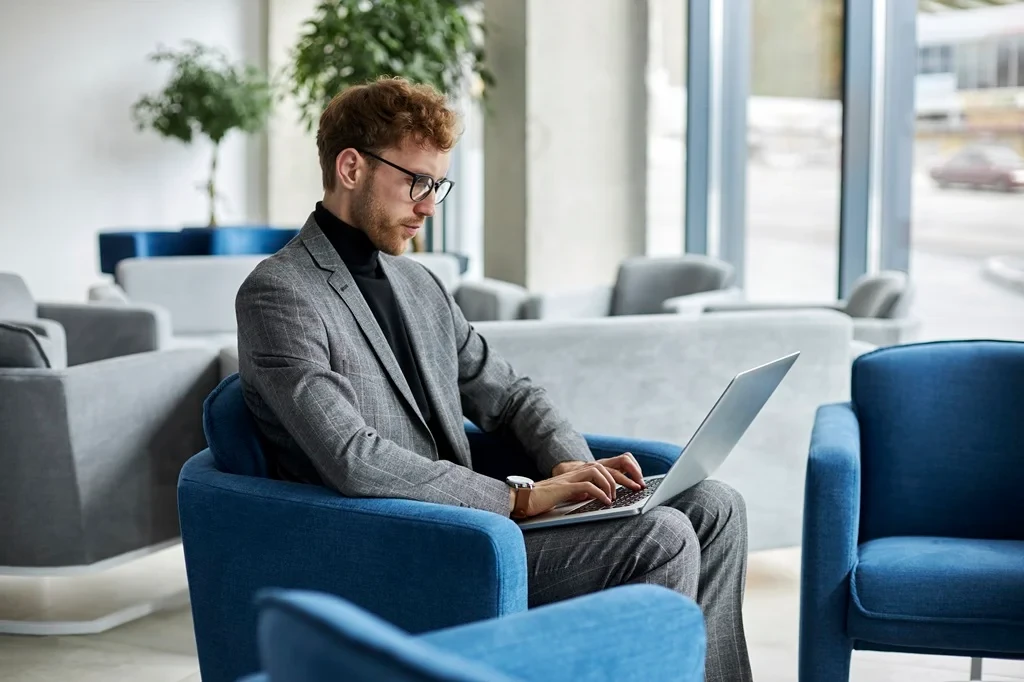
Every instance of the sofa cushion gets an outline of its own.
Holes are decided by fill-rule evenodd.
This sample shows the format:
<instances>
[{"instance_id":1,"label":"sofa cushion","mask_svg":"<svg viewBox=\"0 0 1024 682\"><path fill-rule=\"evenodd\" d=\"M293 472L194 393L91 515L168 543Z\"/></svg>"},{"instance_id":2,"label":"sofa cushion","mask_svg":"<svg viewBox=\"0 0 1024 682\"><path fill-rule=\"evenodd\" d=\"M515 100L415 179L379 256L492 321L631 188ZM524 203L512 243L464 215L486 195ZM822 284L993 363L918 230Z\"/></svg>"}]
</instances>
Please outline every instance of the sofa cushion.
<instances>
[{"instance_id":1,"label":"sofa cushion","mask_svg":"<svg viewBox=\"0 0 1024 682\"><path fill-rule=\"evenodd\" d=\"M50 368L50 363L38 337L26 327L7 322L0 322L0 367L9 368Z\"/></svg>"},{"instance_id":2,"label":"sofa cushion","mask_svg":"<svg viewBox=\"0 0 1024 682\"><path fill-rule=\"evenodd\" d=\"M865 617L874 619L959 624L1002 624L1024 626L1024 541L964 539L932 537L891 537L869 541L861 546L851 582L852 607Z\"/></svg>"}]
</instances>

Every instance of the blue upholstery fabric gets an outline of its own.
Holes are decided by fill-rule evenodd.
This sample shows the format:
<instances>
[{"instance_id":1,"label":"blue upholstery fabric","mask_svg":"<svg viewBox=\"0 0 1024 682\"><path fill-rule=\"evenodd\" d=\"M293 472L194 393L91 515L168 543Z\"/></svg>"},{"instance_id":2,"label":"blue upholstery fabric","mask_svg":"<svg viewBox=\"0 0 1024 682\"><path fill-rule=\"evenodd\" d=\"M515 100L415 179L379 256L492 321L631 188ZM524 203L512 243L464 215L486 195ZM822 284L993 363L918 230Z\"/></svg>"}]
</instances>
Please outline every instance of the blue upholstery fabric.
<instances>
[{"instance_id":1,"label":"blue upholstery fabric","mask_svg":"<svg viewBox=\"0 0 1024 682\"><path fill-rule=\"evenodd\" d=\"M210 246L209 255L255 255L275 253L299 233L297 228L275 228L267 226L221 226L213 228L205 227L184 228L181 232L207 232Z\"/></svg>"},{"instance_id":2,"label":"blue upholstery fabric","mask_svg":"<svg viewBox=\"0 0 1024 682\"><path fill-rule=\"evenodd\" d=\"M253 596L264 587L294 588L327 592L344 598L407 631L417 633L522 611L527 605L525 548L521 531L511 519L480 510L402 500L347 498L322 487L265 479L266 463L236 375L226 378L207 400L203 419L209 447L187 462L180 475L178 491L179 513L201 672L205 682L230 681L257 670L255 645L249 636L257 622ZM524 456L499 438L471 432L474 462L492 470L516 471ZM602 457L601 447L651 454L651 467L680 450L677 446L625 439L587 437Z\"/></svg>"},{"instance_id":3,"label":"blue upholstery fabric","mask_svg":"<svg viewBox=\"0 0 1024 682\"><path fill-rule=\"evenodd\" d=\"M210 251L210 235L202 232L189 233L178 231L139 231L104 232L99 234L99 249L101 272L112 275L116 274L117 263L127 258L143 258L147 257L208 255Z\"/></svg>"},{"instance_id":4,"label":"blue upholstery fabric","mask_svg":"<svg viewBox=\"0 0 1024 682\"><path fill-rule=\"evenodd\" d=\"M244 401L238 374L236 373L224 379L207 398L204 404L204 430L209 448L219 471L244 476L267 477L267 465L259 438L256 425Z\"/></svg>"},{"instance_id":5,"label":"blue upholstery fabric","mask_svg":"<svg viewBox=\"0 0 1024 682\"><path fill-rule=\"evenodd\" d=\"M898 347L860 357L853 366L852 395L861 430L861 462L863 474L861 541L890 536L937 535L961 538L1024 539L1024 458L1020 457L1024 436L1024 353L1021 344L1002 342L957 342Z\"/></svg>"},{"instance_id":6,"label":"blue upholstery fabric","mask_svg":"<svg viewBox=\"0 0 1024 682\"><path fill-rule=\"evenodd\" d=\"M607 680L648 682L703 680L705 633L702 614L694 602L665 588L639 585L620 587L513 615L413 637L346 602L322 594L276 590L261 595L259 634L261 657L271 682L312 682L341 679L357 682L383 680L399 682L510 682L514 680Z\"/></svg>"},{"instance_id":7,"label":"blue upholstery fabric","mask_svg":"<svg viewBox=\"0 0 1024 682\"><path fill-rule=\"evenodd\" d=\"M117 263L126 258L141 258L167 256L230 255L254 255L275 253L298 233L298 229L287 229L262 226L250 226L234 227L189 227L173 231L167 230L102 232L99 236L100 269L103 273L115 275Z\"/></svg>"},{"instance_id":8,"label":"blue upholstery fabric","mask_svg":"<svg viewBox=\"0 0 1024 682\"><path fill-rule=\"evenodd\" d=\"M853 648L965 656L1024 658L1024 485L1024 419L1024 344L1011 342L955 341L890 347L862 356L853 364L852 403L820 407L812 435L806 479L800 626L800 682L847 680Z\"/></svg>"}]
</instances>

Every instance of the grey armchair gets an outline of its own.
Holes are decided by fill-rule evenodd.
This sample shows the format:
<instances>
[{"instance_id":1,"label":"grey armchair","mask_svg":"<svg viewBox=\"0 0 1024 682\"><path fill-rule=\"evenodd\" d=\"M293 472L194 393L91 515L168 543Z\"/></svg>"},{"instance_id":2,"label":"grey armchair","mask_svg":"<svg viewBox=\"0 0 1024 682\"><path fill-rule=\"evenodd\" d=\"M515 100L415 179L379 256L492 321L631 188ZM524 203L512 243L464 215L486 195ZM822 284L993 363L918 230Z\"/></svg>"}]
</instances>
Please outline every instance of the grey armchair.
<instances>
[{"instance_id":1,"label":"grey armchair","mask_svg":"<svg viewBox=\"0 0 1024 682\"><path fill-rule=\"evenodd\" d=\"M176 492L178 473L186 460L205 446L202 418L203 401L219 381L216 349L195 348L137 353L58 369L39 367L0 367L0 502L0 573L24 576L70 576L93 573L170 544L179 537ZM13 621L0 614L0 633L31 634L73 634L99 631L143 615L157 606L113 604L108 612L70 622L38 613L18 613Z\"/></svg>"},{"instance_id":2,"label":"grey armchair","mask_svg":"<svg viewBox=\"0 0 1024 682\"><path fill-rule=\"evenodd\" d=\"M812 308L831 309L844 313L853 319L854 339L879 347L903 344L916 340L921 322L910 314L915 291L907 273L899 271L882 271L877 273L864 275L856 281L848 298L832 303L786 303L741 301L716 303L703 306L703 313L807 309Z\"/></svg>"},{"instance_id":3,"label":"grey armchair","mask_svg":"<svg viewBox=\"0 0 1024 682\"><path fill-rule=\"evenodd\" d=\"M520 316L524 319L575 319L596 317L689 312L699 313L704 306L739 299L741 294L733 285L735 274L733 266L716 258L692 254L679 257L636 257L627 259L620 264L614 286L596 287L587 290L548 294L534 294L524 301Z\"/></svg>"},{"instance_id":4,"label":"grey armchair","mask_svg":"<svg viewBox=\"0 0 1024 682\"><path fill-rule=\"evenodd\" d=\"M32 331L43 352L45 366L56 369L126 355L156 350L164 345L170 334L170 322L168 314L159 307L146 305L68 304L36 302L21 276L10 273L0 273L0 321L10 323Z\"/></svg>"},{"instance_id":5,"label":"grey armchair","mask_svg":"<svg viewBox=\"0 0 1024 682\"><path fill-rule=\"evenodd\" d=\"M432 271L450 292L466 318L471 322L506 320L516 319L528 294L526 289L516 284L488 278L468 278L461 276L458 258L451 253L421 252L407 254L408 257L420 263Z\"/></svg>"}]
</instances>

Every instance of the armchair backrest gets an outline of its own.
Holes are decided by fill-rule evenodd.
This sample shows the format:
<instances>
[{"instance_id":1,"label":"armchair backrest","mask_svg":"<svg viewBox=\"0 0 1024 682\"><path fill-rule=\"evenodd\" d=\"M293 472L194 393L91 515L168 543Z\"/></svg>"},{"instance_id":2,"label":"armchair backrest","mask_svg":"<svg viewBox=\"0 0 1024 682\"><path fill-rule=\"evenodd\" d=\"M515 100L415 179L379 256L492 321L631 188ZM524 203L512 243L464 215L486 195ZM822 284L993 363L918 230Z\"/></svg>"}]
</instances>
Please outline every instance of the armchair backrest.
<instances>
[{"instance_id":1,"label":"armchair backrest","mask_svg":"<svg viewBox=\"0 0 1024 682\"><path fill-rule=\"evenodd\" d=\"M123 259L117 266L117 277L128 298L133 302L157 305L169 311L174 335L230 334L236 332L235 299L241 285L265 255L240 255L236 256L179 256Z\"/></svg>"},{"instance_id":2,"label":"armchair backrest","mask_svg":"<svg viewBox=\"0 0 1024 682\"><path fill-rule=\"evenodd\" d=\"M1024 359L1024 343L996 341L953 341L889 347L861 356L853 364L851 397L860 425L861 481L860 540L911 535L993 539L1024 539Z\"/></svg>"},{"instance_id":3,"label":"armchair backrest","mask_svg":"<svg viewBox=\"0 0 1024 682\"><path fill-rule=\"evenodd\" d=\"M691 254L679 257L660 258L640 257L627 259L620 264L611 302L611 315L659 314L663 312L662 303L667 299L685 295L725 289L732 285L735 278L735 269L728 263L712 257Z\"/></svg>"},{"instance_id":4,"label":"armchair backrest","mask_svg":"<svg viewBox=\"0 0 1024 682\"><path fill-rule=\"evenodd\" d=\"M451 253L433 252L414 252L405 254L407 257L418 262L435 274L449 292L454 292L457 288L461 279L460 263L457 257Z\"/></svg>"},{"instance_id":5,"label":"armchair backrest","mask_svg":"<svg viewBox=\"0 0 1024 682\"><path fill-rule=\"evenodd\" d=\"M209 448L218 468L222 472L249 476L266 477L268 472L266 459L258 435L257 426L244 400L239 374L235 373L225 378L207 398L204 404L203 425Z\"/></svg>"},{"instance_id":6,"label":"armchair backrest","mask_svg":"<svg viewBox=\"0 0 1024 682\"><path fill-rule=\"evenodd\" d=\"M864 275L856 281L843 310L852 317L860 318L893 319L907 317L912 300L913 290L908 274L898 271L885 271Z\"/></svg>"},{"instance_id":7,"label":"armchair backrest","mask_svg":"<svg viewBox=\"0 0 1024 682\"><path fill-rule=\"evenodd\" d=\"M0 320L18 320L25 321L37 318L37 307L35 301L23 279L17 274L0 272Z\"/></svg>"}]
</instances>

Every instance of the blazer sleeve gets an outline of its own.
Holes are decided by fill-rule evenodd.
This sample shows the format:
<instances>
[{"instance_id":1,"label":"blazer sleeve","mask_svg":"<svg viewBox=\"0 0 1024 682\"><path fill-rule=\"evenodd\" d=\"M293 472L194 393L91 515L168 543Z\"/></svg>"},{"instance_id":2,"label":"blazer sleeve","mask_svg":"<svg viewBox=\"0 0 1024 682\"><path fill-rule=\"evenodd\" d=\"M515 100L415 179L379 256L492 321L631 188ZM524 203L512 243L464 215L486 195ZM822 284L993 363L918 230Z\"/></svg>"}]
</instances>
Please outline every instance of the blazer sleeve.
<instances>
[{"instance_id":1,"label":"blazer sleeve","mask_svg":"<svg viewBox=\"0 0 1024 682\"><path fill-rule=\"evenodd\" d=\"M344 495L354 497L389 497L476 508L507 516L511 515L509 490L506 484L449 461L434 461L397 445L368 426L357 408L358 403L351 383L341 374L331 370L327 330L303 285L258 268L240 289L236 299L241 379L252 386L330 486Z\"/></svg>"},{"instance_id":2,"label":"blazer sleeve","mask_svg":"<svg viewBox=\"0 0 1024 682\"><path fill-rule=\"evenodd\" d=\"M485 338L472 327L450 294L446 293L452 314L458 351L459 380L463 414L487 433L501 429L514 436L542 473L549 475L556 464L568 461L592 462L594 458L584 438L557 409L543 388L534 383L527 377L516 373L512 366L490 347Z\"/></svg>"}]
</instances>

